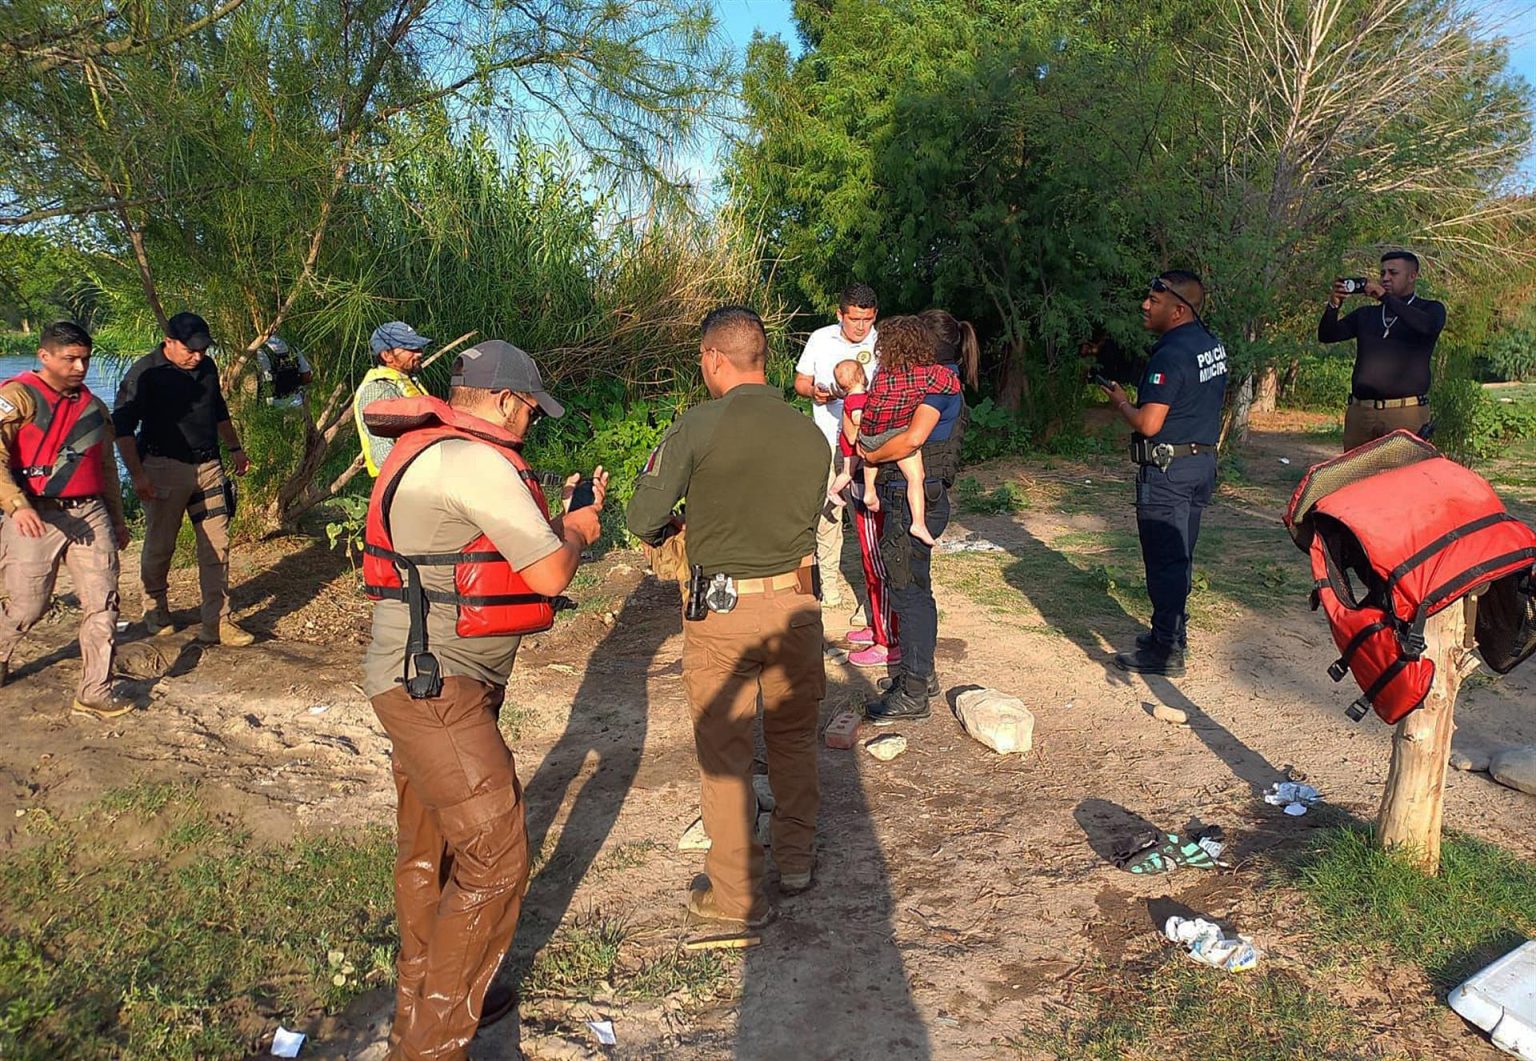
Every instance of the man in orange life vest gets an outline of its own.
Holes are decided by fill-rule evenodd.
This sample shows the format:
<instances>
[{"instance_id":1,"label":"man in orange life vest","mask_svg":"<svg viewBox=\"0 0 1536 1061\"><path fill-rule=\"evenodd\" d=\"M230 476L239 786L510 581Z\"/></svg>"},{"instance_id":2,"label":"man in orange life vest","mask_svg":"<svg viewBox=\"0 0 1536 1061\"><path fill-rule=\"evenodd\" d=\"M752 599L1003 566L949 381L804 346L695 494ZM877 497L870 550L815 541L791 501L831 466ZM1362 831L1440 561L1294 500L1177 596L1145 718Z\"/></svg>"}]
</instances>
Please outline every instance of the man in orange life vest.
<instances>
[{"instance_id":1,"label":"man in orange life vest","mask_svg":"<svg viewBox=\"0 0 1536 1061\"><path fill-rule=\"evenodd\" d=\"M90 334L71 322L57 322L41 332L38 368L0 385L0 458L7 470L0 478L0 505L7 516L0 528L0 568L9 597L0 616L0 684L8 677L10 658L22 638L48 608L60 562L67 564L82 610L79 634L83 671L72 712L102 719L125 714L132 706L112 700L110 680L118 611L119 552L129 541L112 447L113 433L108 408L84 386L92 350Z\"/></svg>"},{"instance_id":2,"label":"man in orange life vest","mask_svg":"<svg viewBox=\"0 0 1536 1061\"><path fill-rule=\"evenodd\" d=\"M448 402L425 395L372 402L363 413L369 431L395 440L372 491L365 535L364 576L368 594L376 600L372 641L364 660L364 689L393 744L392 763L398 798L397 916L401 933L396 1011L390 1039L392 1059L461 1059L476 1030L516 1009L512 991L488 989L513 936L529 870L521 786L496 721L521 637L552 625L552 598L566 589L586 549L597 540L608 475L599 467L592 476L590 503L573 508L577 475L566 481L563 514L550 520L543 495L519 452L530 426L542 415L560 417L565 410L545 389L538 368L526 352L494 339L464 351L455 362Z\"/></svg>"}]
</instances>

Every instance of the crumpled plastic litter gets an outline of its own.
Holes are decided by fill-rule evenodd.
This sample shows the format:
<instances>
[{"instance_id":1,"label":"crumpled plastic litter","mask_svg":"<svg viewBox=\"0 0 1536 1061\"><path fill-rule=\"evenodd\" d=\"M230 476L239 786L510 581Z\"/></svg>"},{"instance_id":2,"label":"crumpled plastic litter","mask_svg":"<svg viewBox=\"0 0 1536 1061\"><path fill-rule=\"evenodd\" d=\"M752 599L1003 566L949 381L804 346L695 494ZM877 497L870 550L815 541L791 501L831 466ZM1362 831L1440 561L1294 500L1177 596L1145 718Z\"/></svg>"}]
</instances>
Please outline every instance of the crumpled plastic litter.
<instances>
[{"instance_id":1,"label":"crumpled plastic litter","mask_svg":"<svg viewBox=\"0 0 1536 1061\"><path fill-rule=\"evenodd\" d=\"M1283 807L1286 814L1293 816L1302 816L1320 797L1319 791L1312 786L1295 781L1275 782L1263 797L1264 801L1271 805Z\"/></svg>"},{"instance_id":2,"label":"crumpled plastic litter","mask_svg":"<svg viewBox=\"0 0 1536 1061\"><path fill-rule=\"evenodd\" d=\"M1183 945L1190 956L1201 963L1230 972L1248 971L1256 967L1263 954L1246 936L1227 936L1218 925L1203 918L1185 918L1171 915L1165 924L1164 935L1171 941Z\"/></svg>"},{"instance_id":3,"label":"crumpled plastic litter","mask_svg":"<svg viewBox=\"0 0 1536 1061\"><path fill-rule=\"evenodd\" d=\"M272 1056L283 1058L297 1058L301 1048L306 1039L306 1034L299 1032L291 1031L279 1025L274 1035L271 1051Z\"/></svg>"},{"instance_id":4,"label":"crumpled plastic litter","mask_svg":"<svg viewBox=\"0 0 1536 1061\"><path fill-rule=\"evenodd\" d=\"M607 1019L598 1021L586 1021L587 1025L592 1031L601 1045L611 1046L617 1044L613 1023Z\"/></svg>"}]
</instances>

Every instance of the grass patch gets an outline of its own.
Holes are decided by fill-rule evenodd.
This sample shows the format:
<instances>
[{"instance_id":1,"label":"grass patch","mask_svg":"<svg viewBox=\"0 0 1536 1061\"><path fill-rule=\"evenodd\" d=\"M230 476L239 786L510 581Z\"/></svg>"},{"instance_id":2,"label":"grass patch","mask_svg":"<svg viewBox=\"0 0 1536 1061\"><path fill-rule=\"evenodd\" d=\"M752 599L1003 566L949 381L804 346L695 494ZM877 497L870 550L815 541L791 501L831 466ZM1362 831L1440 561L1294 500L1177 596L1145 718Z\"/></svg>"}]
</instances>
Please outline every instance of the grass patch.
<instances>
[{"instance_id":1,"label":"grass patch","mask_svg":"<svg viewBox=\"0 0 1536 1061\"><path fill-rule=\"evenodd\" d=\"M666 845L654 840L642 840L621 844L604 852L593 865L593 872L601 874L621 871L646 865L650 862L653 854L666 849Z\"/></svg>"},{"instance_id":2,"label":"grass patch","mask_svg":"<svg viewBox=\"0 0 1536 1061\"><path fill-rule=\"evenodd\" d=\"M354 837L314 839L276 848L262 845L204 813L191 786L145 782L110 793L73 820L28 814L31 846L0 863L0 1056L17 1058L110 1057L202 1058L246 1055L276 1022L301 1020L317 1006L335 1010L360 991L392 977L392 838L375 830ZM130 849L124 837L135 819L148 845Z\"/></svg>"},{"instance_id":3,"label":"grass patch","mask_svg":"<svg viewBox=\"0 0 1536 1061\"><path fill-rule=\"evenodd\" d=\"M1015 483L1007 482L988 492L975 478L966 477L956 482L953 494L955 504L960 512L970 514L1012 514L1029 507L1030 502L1027 493Z\"/></svg>"},{"instance_id":4,"label":"grass patch","mask_svg":"<svg viewBox=\"0 0 1536 1061\"><path fill-rule=\"evenodd\" d=\"M1071 1018L1062 1030L1045 1044L1060 1058L1075 1061L1119 1061L1123 1059L1181 1058L1187 1061L1292 1061L1359 1056L1365 1044L1363 1032L1356 1028L1348 1010L1283 969L1266 968L1243 974L1227 974L1199 966L1177 951L1163 951L1151 958L1152 965L1138 973L1103 971L1092 1014ZM1016 1039L1009 1044L1025 1052L1040 1045Z\"/></svg>"},{"instance_id":5,"label":"grass patch","mask_svg":"<svg viewBox=\"0 0 1536 1061\"><path fill-rule=\"evenodd\" d=\"M1418 966L1440 987L1449 987L1536 934L1536 866L1497 846L1452 832L1443 837L1440 875L1426 878L1400 855L1380 851L1373 846L1373 830L1359 825L1324 831L1292 862L1281 864L1322 915L1317 934L1344 947L1376 949Z\"/></svg>"},{"instance_id":6,"label":"grass patch","mask_svg":"<svg viewBox=\"0 0 1536 1061\"><path fill-rule=\"evenodd\" d=\"M521 987L525 997L589 997L604 992L627 998L661 998L683 990L698 999L717 994L730 975L723 959L714 952L691 953L676 947L657 953L645 953L634 943L628 925L620 919L593 912L562 928L537 956Z\"/></svg>"}]
</instances>

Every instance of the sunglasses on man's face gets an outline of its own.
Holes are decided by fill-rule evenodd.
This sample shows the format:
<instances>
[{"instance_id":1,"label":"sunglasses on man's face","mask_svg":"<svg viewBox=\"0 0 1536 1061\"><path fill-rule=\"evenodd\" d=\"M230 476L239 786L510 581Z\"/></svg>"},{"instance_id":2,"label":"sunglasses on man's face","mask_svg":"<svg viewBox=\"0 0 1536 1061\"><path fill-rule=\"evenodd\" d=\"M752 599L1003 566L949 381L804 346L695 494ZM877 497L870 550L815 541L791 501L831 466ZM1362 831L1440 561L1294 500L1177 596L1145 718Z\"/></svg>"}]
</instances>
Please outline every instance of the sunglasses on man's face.
<instances>
[{"instance_id":1,"label":"sunglasses on man's face","mask_svg":"<svg viewBox=\"0 0 1536 1061\"><path fill-rule=\"evenodd\" d=\"M545 415L542 406L536 401L531 401L520 395L514 395L521 402L527 406L530 410L529 426L539 421Z\"/></svg>"},{"instance_id":2,"label":"sunglasses on man's face","mask_svg":"<svg viewBox=\"0 0 1536 1061\"><path fill-rule=\"evenodd\" d=\"M1195 307L1176 290L1172 287L1161 277L1154 277L1149 284L1149 291L1155 293L1165 293L1171 295L1186 306L1198 320L1199 314Z\"/></svg>"}]
</instances>

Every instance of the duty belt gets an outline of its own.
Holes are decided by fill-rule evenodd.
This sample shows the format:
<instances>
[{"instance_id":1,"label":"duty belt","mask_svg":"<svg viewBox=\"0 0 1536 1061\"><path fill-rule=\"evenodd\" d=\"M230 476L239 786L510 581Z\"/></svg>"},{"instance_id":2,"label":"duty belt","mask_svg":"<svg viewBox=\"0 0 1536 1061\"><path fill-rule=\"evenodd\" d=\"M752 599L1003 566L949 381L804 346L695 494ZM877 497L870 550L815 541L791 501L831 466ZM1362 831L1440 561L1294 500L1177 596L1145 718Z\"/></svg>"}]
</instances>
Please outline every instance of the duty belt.
<instances>
[{"instance_id":1,"label":"duty belt","mask_svg":"<svg viewBox=\"0 0 1536 1061\"><path fill-rule=\"evenodd\" d=\"M64 498L48 497L37 497L29 495L28 502L35 507L50 507L64 509L72 509L79 508L100 500L99 495L91 495L83 497Z\"/></svg>"},{"instance_id":2,"label":"duty belt","mask_svg":"<svg viewBox=\"0 0 1536 1061\"><path fill-rule=\"evenodd\" d=\"M722 573L707 576L701 566L694 564L688 586L688 599L685 608L685 618L692 620L703 619L707 611L726 612L733 610L740 596L783 590L794 590L820 598L821 592L819 568L814 557L807 557L797 569L772 576L738 579Z\"/></svg>"},{"instance_id":3,"label":"duty belt","mask_svg":"<svg viewBox=\"0 0 1536 1061\"><path fill-rule=\"evenodd\" d=\"M1208 444L1188 443L1154 443L1149 440L1133 440L1130 446L1131 460L1140 465L1155 465L1164 470L1175 459L1215 452L1216 447Z\"/></svg>"},{"instance_id":4,"label":"duty belt","mask_svg":"<svg viewBox=\"0 0 1536 1061\"><path fill-rule=\"evenodd\" d=\"M184 463L200 464L220 460L220 450L216 447L209 449L188 450L189 457L182 456L164 451L150 446L145 452L147 456L155 456L178 461Z\"/></svg>"},{"instance_id":5,"label":"duty belt","mask_svg":"<svg viewBox=\"0 0 1536 1061\"><path fill-rule=\"evenodd\" d=\"M1422 395L1413 397L1390 399L1371 399L1361 398L1351 395L1348 400L1348 404L1352 406L1358 405L1379 410L1391 408L1417 407L1429 405L1429 397Z\"/></svg>"}]
</instances>

